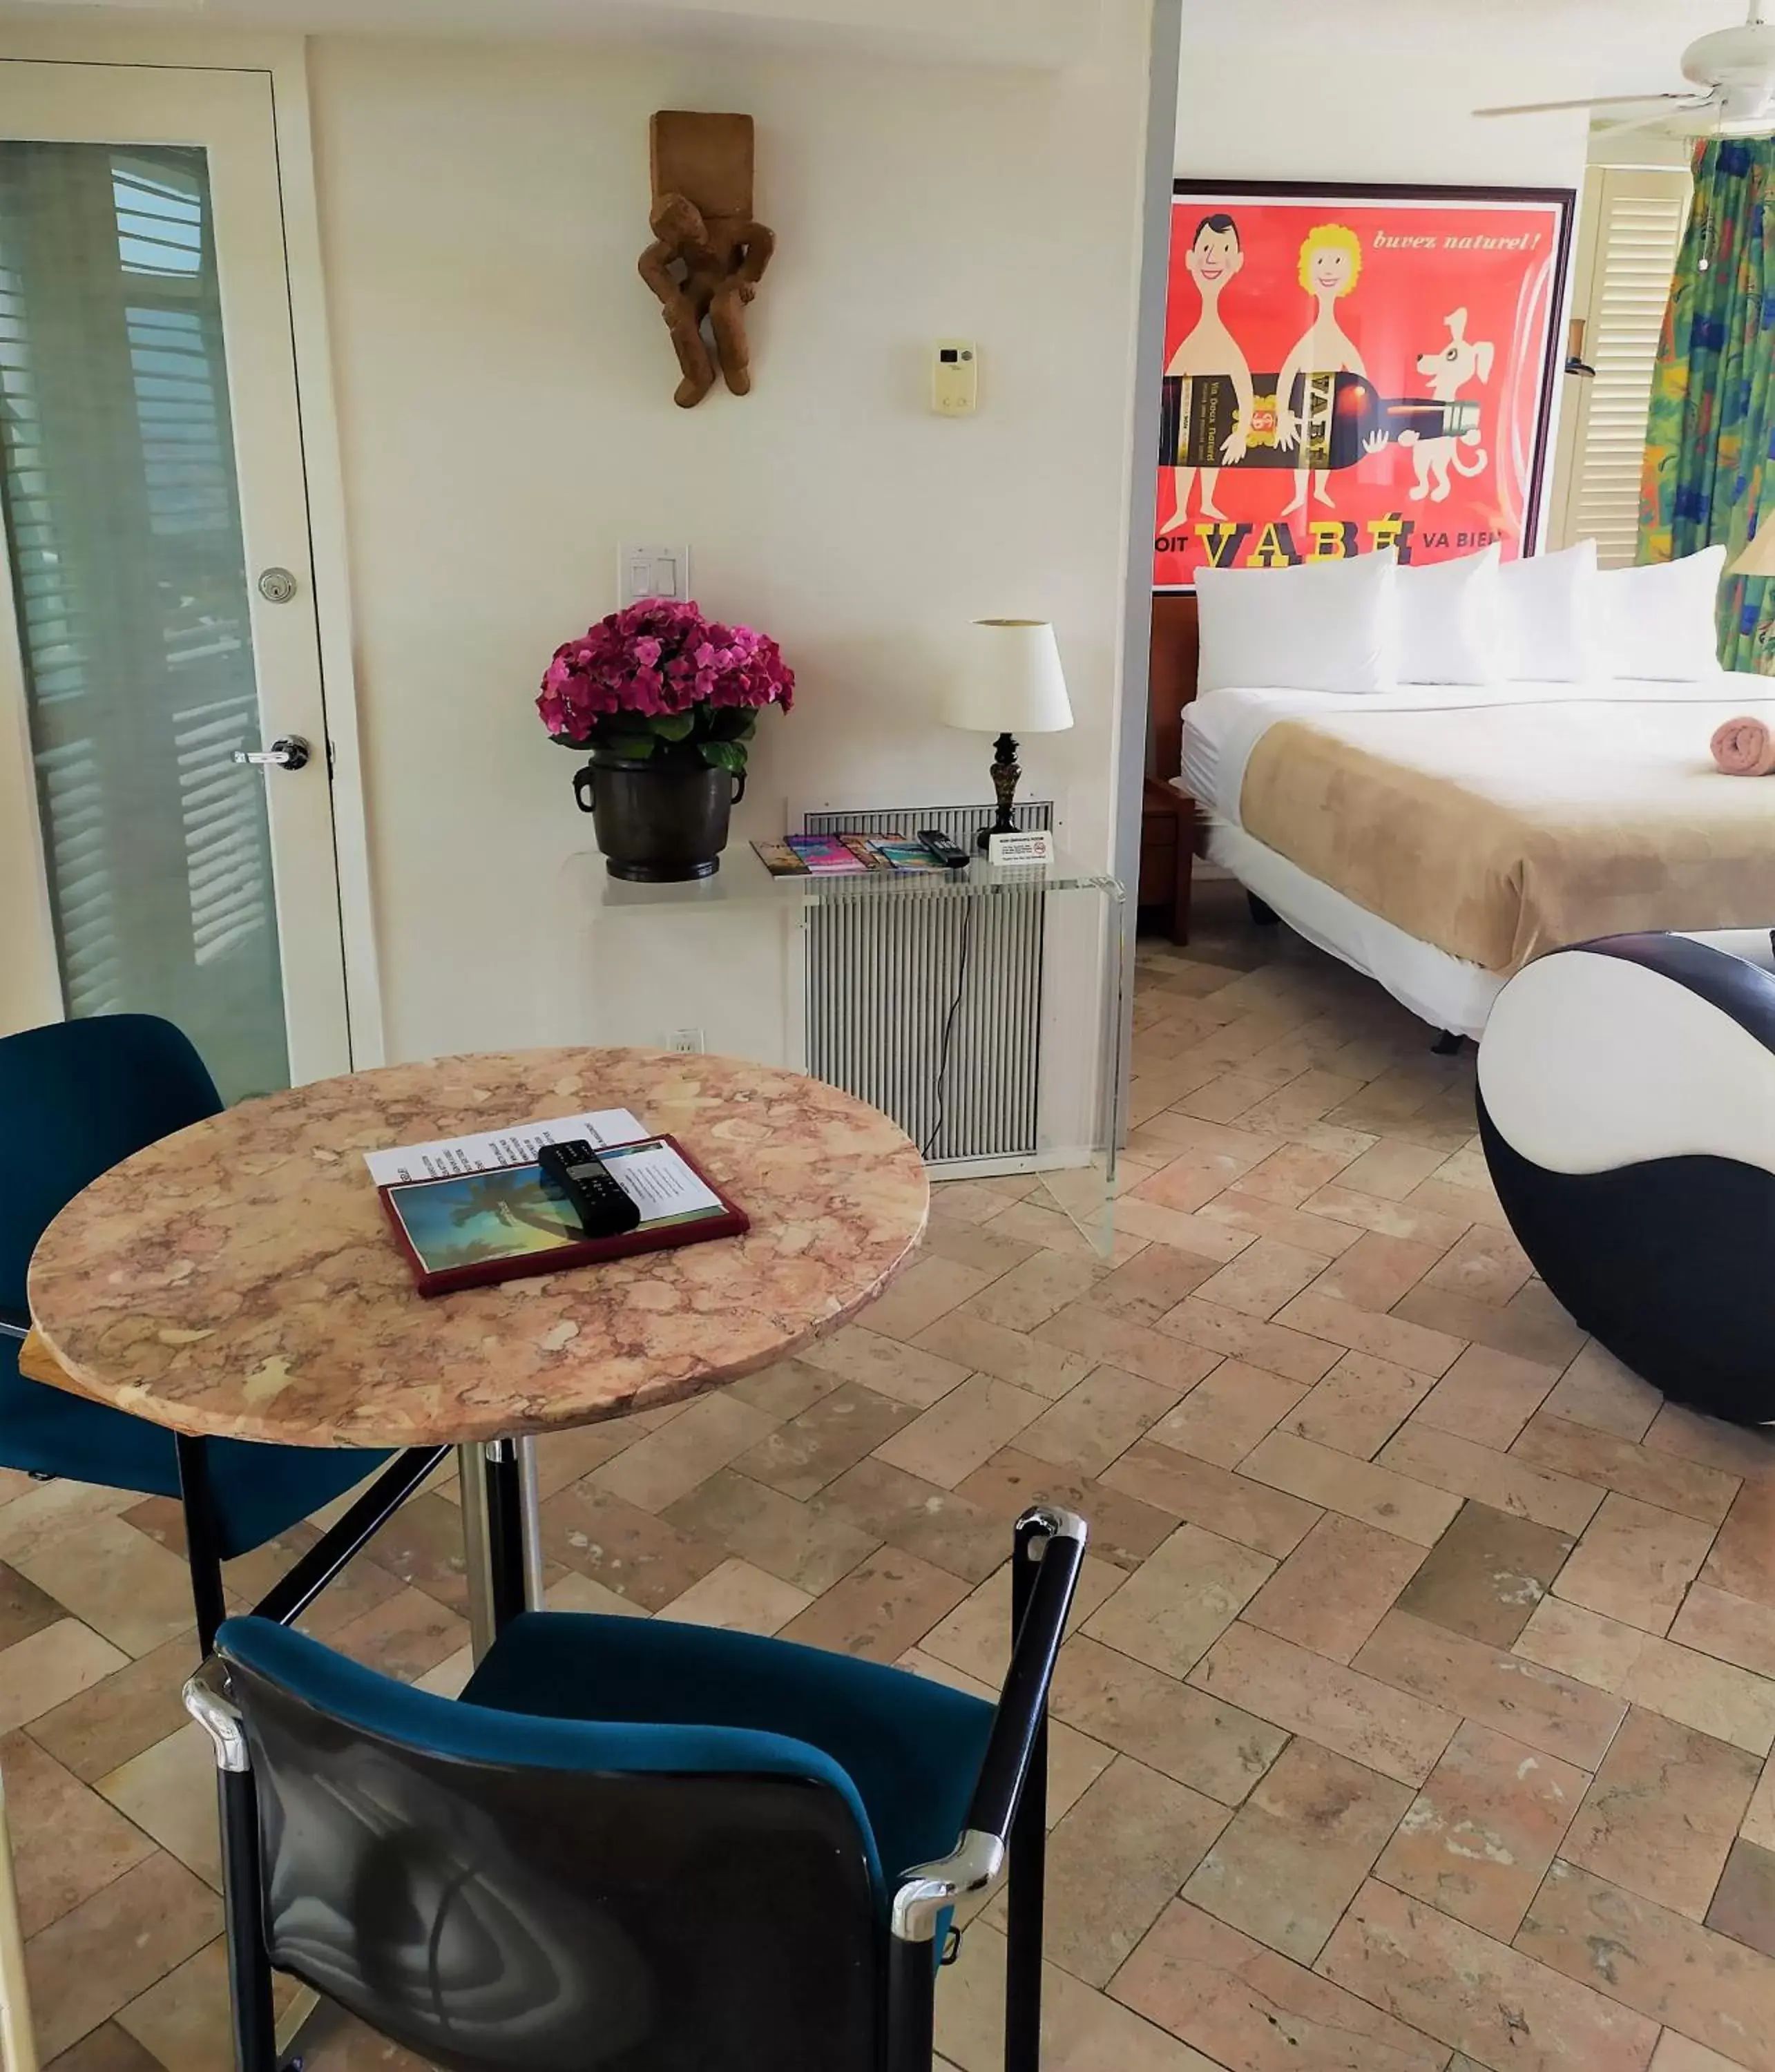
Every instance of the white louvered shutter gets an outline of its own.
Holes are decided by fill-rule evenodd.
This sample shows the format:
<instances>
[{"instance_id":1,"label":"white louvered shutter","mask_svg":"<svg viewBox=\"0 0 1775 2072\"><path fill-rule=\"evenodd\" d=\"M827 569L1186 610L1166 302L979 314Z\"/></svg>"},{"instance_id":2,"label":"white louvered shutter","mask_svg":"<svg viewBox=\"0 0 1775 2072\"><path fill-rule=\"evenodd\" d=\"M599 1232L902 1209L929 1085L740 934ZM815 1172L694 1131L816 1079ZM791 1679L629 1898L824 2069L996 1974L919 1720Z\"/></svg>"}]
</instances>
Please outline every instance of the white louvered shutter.
<instances>
[{"instance_id":1,"label":"white louvered shutter","mask_svg":"<svg viewBox=\"0 0 1775 2072\"><path fill-rule=\"evenodd\" d=\"M1572 314L1584 319L1582 357L1596 370L1594 378L1568 377L1566 399L1568 414L1554 508L1558 515L1556 545L1594 537L1604 568L1631 565L1637 557L1640 487L1651 387L1658 346L1692 191L1686 169L1594 169L1589 177Z\"/></svg>"},{"instance_id":2,"label":"white louvered shutter","mask_svg":"<svg viewBox=\"0 0 1775 2072\"><path fill-rule=\"evenodd\" d=\"M20 639L30 684L32 746L66 1010L76 1017L138 1008L168 1013L201 1042L207 1063L231 1091L284 1083L281 1029L260 1042L277 955L263 775L230 759L261 741L204 161L190 148L12 143L0 148L0 492L10 529ZM240 1028L263 1055L238 1063Z\"/></svg>"}]
</instances>

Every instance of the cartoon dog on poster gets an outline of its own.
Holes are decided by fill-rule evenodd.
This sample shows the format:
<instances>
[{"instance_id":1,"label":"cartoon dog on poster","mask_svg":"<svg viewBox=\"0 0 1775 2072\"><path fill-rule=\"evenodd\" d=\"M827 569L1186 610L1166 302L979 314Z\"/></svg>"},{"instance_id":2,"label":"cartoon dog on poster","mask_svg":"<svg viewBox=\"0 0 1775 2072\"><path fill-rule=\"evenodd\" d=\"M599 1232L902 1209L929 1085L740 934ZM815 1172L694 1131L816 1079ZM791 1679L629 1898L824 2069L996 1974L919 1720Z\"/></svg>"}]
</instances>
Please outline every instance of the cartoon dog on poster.
<instances>
[{"instance_id":1,"label":"cartoon dog on poster","mask_svg":"<svg viewBox=\"0 0 1775 2072\"><path fill-rule=\"evenodd\" d=\"M1424 438L1411 430L1400 433L1399 444L1411 451L1415 480L1408 494L1411 500L1447 501L1452 489L1451 471L1471 479L1485 472L1489 458L1482 449L1475 453L1470 463L1461 457L1461 447L1478 448L1481 434L1477 427L1465 433ZM1451 335L1448 345L1419 356L1415 363L1418 372L1428 381L1432 398L1438 402L1453 402L1469 381L1489 382L1494 360L1494 345L1489 341L1469 340L1465 335L1469 311L1464 307L1455 310L1444 320Z\"/></svg>"}]
</instances>

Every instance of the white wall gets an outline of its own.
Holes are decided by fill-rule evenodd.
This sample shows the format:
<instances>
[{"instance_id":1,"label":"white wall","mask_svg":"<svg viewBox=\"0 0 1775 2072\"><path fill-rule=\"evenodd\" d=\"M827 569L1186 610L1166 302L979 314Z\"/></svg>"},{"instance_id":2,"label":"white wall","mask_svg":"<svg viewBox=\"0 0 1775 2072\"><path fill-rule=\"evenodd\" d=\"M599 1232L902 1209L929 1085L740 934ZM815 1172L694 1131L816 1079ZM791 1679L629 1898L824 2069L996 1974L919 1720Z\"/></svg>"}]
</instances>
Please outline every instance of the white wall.
<instances>
[{"instance_id":1,"label":"white wall","mask_svg":"<svg viewBox=\"0 0 1775 2072\"><path fill-rule=\"evenodd\" d=\"M1504 119L1474 119L1473 109L1600 92L1592 34L1559 0L1538 8L1419 4L1396 9L1378 0L1328 14L1303 0L1275 0L1261 10L1240 7L1236 34L1226 14L1199 3L1185 14L1176 166L1181 176L1581 187L1586 156L1588 118L1581 113ZM1663 64L1681 41L1666 26L1648 43L1662 53L1651 84L1662 84Z\"/></svg>"},{"instance_id":2,"label":"white wall","mask_svg":"<svg viewBox=\"0 0 1775 2072\"><path fill-rule=\"evenodd\" d=\"M1148 0L1111 0L1096 57L1064 75L865 62L321 38L309 47L323 237L340 415L374 885L390 1057L521 1042L537 1034L536 962L575 927L560 896L562 859L591 841L568 789L573 760L546 741L530 701L553 646L613 606L619 541L688 541L699 602L775 634L800 676L795 712L764 718L737 837L781 831L783 806L980 800L988 745L938 725L934 692L947 643L965 620L1000 613L1056 621L1079 726L1025 745L1026 796L1058 800L1070 847L1099 861L1110 853L1117 636L1124 588ZM655 306L634 273L647 231L647 117L659 106L746 109L758 124L758 204L780 247L751 314L756 390L680 413L670 401L677 373ZM956 333L980 341L983 409L973 421L941 421L924 407L927 343Z\"/></svg>"},{"instance_id":3,"label":"white wall","mask_svg":"<svg viewBox=\"0 0 1775 2072\"><path fill-rule=\"evenodd\" d=\"M1502 0L1477 0L1456 10L1375 0L1331 19L1316 15L1317 0L1272 0L1261 26L1242 18L1237 37L1217 35L1202 5L1185 18L1175 163L1178 176L1572 188L1582 197L1590 141L1588 114L1583 109L1510 117L1477 117L1475 109L1569 98L1609 89L1598 67L1604 46L1613 66L1644 64L1634 84L1658 84L1678 43L1667 19L1621 18L1612 37L1587 9L1568 0L1543 0L1531 14ZM1550 476L1570 382L1561 380L1547 454ZM1543 498L1543 537L1551 498Z\"/></svg>"}]
</instances>

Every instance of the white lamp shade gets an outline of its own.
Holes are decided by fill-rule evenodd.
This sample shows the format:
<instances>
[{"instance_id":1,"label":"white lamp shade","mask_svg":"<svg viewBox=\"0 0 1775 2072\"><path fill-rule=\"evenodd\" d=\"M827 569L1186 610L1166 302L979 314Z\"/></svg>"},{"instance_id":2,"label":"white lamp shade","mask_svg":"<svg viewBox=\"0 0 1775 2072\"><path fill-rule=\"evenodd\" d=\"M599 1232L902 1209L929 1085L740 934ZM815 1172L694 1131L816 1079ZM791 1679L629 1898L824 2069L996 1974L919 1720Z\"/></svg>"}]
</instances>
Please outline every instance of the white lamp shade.
<instances>
[{"instance_id":1,"label":"white lamp shade","mask_svg":"<svg viewBox=\"0 0 1775 2072\"><path fill-rule=\"evenodd\" d=\"M1732 574L1761 578L1775 577L1775 512L1771 512L1730 569Z\"/></svg>"},{"instance_id":2,"label":"white lamp shade","mask_svg":"<svg viewBox=\"0 0 1775 2072\"><path fill-rule=\"evenodd\" d=\"M950 726L989 734L1023 734L1066 730L1074 724L1054 627L1048 621L988 619L970 626L944 704L943 717Z\"/></svg>"}]
</instances>

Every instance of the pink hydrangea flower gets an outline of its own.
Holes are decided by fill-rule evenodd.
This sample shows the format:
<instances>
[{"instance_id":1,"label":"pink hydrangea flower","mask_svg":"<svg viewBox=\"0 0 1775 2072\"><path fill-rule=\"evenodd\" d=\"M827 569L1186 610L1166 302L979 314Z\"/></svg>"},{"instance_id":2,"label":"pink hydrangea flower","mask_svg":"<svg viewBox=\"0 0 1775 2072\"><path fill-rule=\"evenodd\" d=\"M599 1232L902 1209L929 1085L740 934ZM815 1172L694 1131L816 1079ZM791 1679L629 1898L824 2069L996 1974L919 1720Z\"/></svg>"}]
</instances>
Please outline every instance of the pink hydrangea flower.
<instances>
[{"instance_id":1,"label":"pink hydrangea flower","mask_svg":"<svg viewBox=\"0 0 1775 2072\"><path fill-rule=\"evenodd\" d=\"M650 598L611 615L557 649L544 674L536 703L546 729L557 739L577 746L587 742L600 721L624 713L652 717L694 711L701 705L716 709L792 705L795 677L776 643L754 629L708 621L693 602Z\"/></svg>"}]
</instances>

